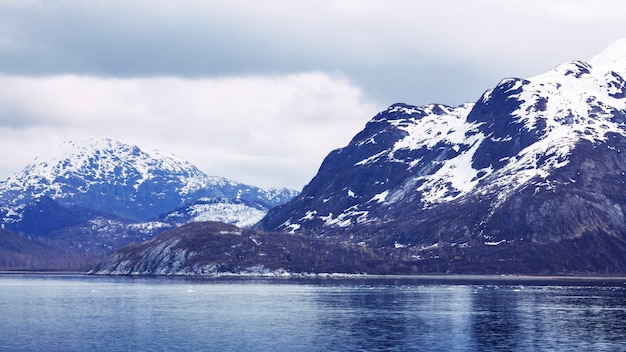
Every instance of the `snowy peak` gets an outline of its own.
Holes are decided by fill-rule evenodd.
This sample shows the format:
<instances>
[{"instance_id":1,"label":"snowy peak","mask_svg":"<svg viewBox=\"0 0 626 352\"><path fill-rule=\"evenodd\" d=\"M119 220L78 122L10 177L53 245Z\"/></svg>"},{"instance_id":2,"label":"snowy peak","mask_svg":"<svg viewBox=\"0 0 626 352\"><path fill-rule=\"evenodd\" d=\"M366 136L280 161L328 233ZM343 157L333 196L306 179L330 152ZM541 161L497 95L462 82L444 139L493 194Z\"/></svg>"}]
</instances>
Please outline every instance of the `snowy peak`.
<instances>
[{"instance_id":1,"label":"snowy peak","mask_svg":"<svg viewBox=\"0 0 626 352\"><path fill-rule=\"evenodd\" d=\"M186 194L196 191L204 185L194 182L199 178L205 178L202 172L186 161L155 151L151 154L144 152L136 146L127 145L110 139L87 139L82 141L69 141L48 149L42 156L38 157L21 172L7 180L7 184L15 183L22 184L26 181L27 185L34 187L43 184L53 185L59 180L81 180L83 186L78 188L78 192L88 192L91 186L102 184L116 185L121 184L139 189L145 181L157 177L157 173L169 172L177 174L184 184L182 192ZM51 188L49 195L55 198L63 198L73 196L60 189Z\"/></svg>"},{"instance_id":2,"label":"snowy peak","mask_svg":"<svg viewBox=\"0 0 626 352\"><path fill-rule=\"evenodd\" d=\"M574 61L568 62L557 66L550 72L559 76L576 78L580 78L584 75L588 75L592 73L591 72L592 67L590 64L580 61Z\"/></svg>"},{"instance_id":3,"label":"snowy peak","mask_svg":"<svg viewBox=\"0 0 626 352\"><path fill-rule=\"evenodd\" d=\"M526 79L506 78L486 93L474 104L466 104L456 107L434 104L419 107L396 103L373 118L348 146L332 152L324 161L318 174L292 203L270 212L262 223L265 228L297 232L385 223L410 212L437 208L446 204L458 204L479 199L489 199L487 207L493 212L514 194L532 182L545 184L550 175L569 164L571 155L581 143L606 144L615 135L626 136L626 60L597 66L580 61L565 63L543 74ZM608 52L619 52L619 45Z\"/></svg>"},{"instance_id":4,"label":"snowy peak","mask_svg":"<svg viewBox=\"0 0 626 352\"><path fill-rule=\"evenodd\" d=\"M78 205L87 208L111 213L126 218L136 220L146 220L195 200L201 197L218 197L249 200L263 203L271 207L285 202L294 195L294 191L282 189L263 190L259 188L231 181L221 177L210 177L185 160L156 151L148 153L135 146L125 144L109 139L88 139L80 142L66 142L51 148L21 171L0 184L0 204L16 206L44 196L50 197L64 206Z\"/></svg>"},{"instance_id":5,"label":"snowy peak","mask_svg":"<svg viewBox=\"0 0 626 352\"><path fill-rule=\"evenodd\" d=\"M612 69L624 71L624 67L614 66L595 67L579 60L560 65L544 74L526 79L509 78L502 81L493 89L485 93L467 117L467 121L480 124L476 131L484 137L472 157L472 168L485 173L485 181L481 188L476 190L481 193L497 191L505 196L535 177L545 178L551 171L567 165L569 155L580 142L585 140L594 143L606 141L611 132L626 136L626 86L621 75Z\"/></svg>"},{"instance_id":6,"label":"snowy peak","mask_svg":"<svg viewBox=\"0 0 626 352\"><path fill-rule=\"evenodd\" d=\"M605 67L594 67L581 61L576 61L560 65L547 73L523 80L516 80L514 86L502 97L511 108L517 106L515 110L508 109L505 113L509 114L518 129L527 132L533 132L537 138L532 143L541 141L545 144L564 144L571 147L577 140L584 139L594 142L604 140L609 132L624 134L626 130L622 116L626 108L626 87L623 77L618 73ZM569 151L564 150L560 153L564 155Z\"/></svg>"},{"instance_id":7,"label":"snowy peak","mask_svg":"<svg viewBox=\"0 0 626 352\"><path fill-rule=\"evenodd\" d=\"M217 177L209 177L187 161L156 151L148 153L135 146L108 139L89 139L81 141L67 142L50 148L21 171L0 184L0 229L21 233L56 244L76 256L67 259L68 266L72 259L82 266L85 258L96 262L111 251L133 242L138 243L151 238L166 229L192 222L210 220L221 221L248 227L260 220L271 207L284 203L296 195L296 191L278 188L266 190Z\"/></svg>"},{"instance_id":8,"label":"snowy peak","mask_svg":"<svg viewBox=\"0 0 626 352\"><path fill-rule=\"evenodd\" d=\"M623 119L626 108L626 87L623 77L618 73L605 67L595 67L583 62L575 61L560 65L548 72L528 79L505 79L495 88L485 94L468 117L469 121L489 123L483 130L491 140L507 141L517 147L497 157L504 158L516 155L523 149L539 142L542 149L562 145L561 149L554 152L564 157L578 140L600 141L605 139L608 132L624 134L626 130ZM492 143L490 149L496 148Z\"/></svg>"}]
</instances>

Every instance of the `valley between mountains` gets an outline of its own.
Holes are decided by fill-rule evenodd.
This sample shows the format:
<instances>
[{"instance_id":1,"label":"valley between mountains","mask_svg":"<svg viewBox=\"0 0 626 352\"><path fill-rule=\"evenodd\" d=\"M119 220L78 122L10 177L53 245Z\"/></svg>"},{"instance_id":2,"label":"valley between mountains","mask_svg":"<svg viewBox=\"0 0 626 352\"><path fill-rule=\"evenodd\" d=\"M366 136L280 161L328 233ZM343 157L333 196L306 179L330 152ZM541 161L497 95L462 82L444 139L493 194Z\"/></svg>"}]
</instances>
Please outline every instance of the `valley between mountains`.
<instances>
[{"instance_id":1,"label":"valley between mountains","mask_svg":"<svg viewBox=\"0 0 626 352\"><path fill-rule=\"evenodd\" d=\"M590 60L567 62L532 78L505 78L474 102L454 107L438 104L414 106L398 102L375 116L345 147L332 151L324 160L317 173L301 192L287 189L262 189L205 174L186 161L158 152L147 153L134 146L110 140L68 142L31 162L25 169L0 184L1 269L53 270L92 270L98 274L133 275L296 275L305 273L444 274L626 275L626 55L626 40L620 40Z\"/></svg>"}]
</instances>

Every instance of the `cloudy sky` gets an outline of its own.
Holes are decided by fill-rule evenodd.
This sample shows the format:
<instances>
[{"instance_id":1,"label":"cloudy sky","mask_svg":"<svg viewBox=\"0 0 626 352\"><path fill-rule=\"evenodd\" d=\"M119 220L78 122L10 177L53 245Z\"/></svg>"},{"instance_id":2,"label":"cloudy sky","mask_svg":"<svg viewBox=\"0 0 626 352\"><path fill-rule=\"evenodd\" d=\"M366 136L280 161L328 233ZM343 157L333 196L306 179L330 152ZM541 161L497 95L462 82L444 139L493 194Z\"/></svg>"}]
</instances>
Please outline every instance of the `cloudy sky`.
<instances>
[{"instance_id":1,"label":"cloudy sky","mask_svg":"<svg viewBox=\"0 0 626 352\"><path fill-rule=\"evenodd\" d=\"M587 60L619 38L626 37L626 2L594 0L439 0L263 0L194 1L146 0L124 1L0 0L0 179L4 179L26 166L35 156L61 141L106 137L137 145L148 151L155 148L190 161L207 173L262 187L286 186L300 190L315 174L322 160L331 150L344 146L377 112L398 101L417 105L436 102L455 105L474 100L504 77L530 77L573 59Z\"/></svg>"}]
</instances>

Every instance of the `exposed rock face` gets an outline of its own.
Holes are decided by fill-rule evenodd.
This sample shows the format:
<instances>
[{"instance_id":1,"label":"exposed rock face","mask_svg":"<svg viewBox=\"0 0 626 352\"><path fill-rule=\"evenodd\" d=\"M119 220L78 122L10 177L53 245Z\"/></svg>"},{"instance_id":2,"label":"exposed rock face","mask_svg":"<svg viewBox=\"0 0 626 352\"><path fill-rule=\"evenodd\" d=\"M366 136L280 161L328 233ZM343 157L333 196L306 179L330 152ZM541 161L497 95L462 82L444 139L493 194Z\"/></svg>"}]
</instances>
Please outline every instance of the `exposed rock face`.
<instances>
[{"instance_id":1,"label":"exposed rock face","mask_svg":"<svg viewBox=\"0 0 626 352\"><path fill-rule=\"evenodd\" d=\"M242 229L234 226L215 222L199 222L190 224L163 233L152 240L120 249L100 264L92 273L99 274L128 275L197 275L208 276L231 275L262 275L283 276L298 273L386 273L410 270L409 266L383 260L381 254L362 247L345 244L330 240L290 234L268 233Z\"/></svg>"}]
</instances>

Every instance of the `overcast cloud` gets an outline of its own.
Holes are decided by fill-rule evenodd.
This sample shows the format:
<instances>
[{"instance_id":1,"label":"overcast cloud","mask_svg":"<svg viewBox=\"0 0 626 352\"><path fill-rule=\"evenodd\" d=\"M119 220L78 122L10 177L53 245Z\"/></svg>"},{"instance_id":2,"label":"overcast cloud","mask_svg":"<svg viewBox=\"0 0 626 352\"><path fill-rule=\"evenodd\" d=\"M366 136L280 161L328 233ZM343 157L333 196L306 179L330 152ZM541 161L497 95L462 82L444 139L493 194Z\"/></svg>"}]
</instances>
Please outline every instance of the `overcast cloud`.
<instances>
[{"instance_id":1,"label":"overcast cloud","mask_svg":"<svg viewBox=\"0 0 626 352\"><path fill-rule=\"evenodd\" d=\"M264 187L283 186L301 189L315 174L325 154L347 143L377 112L396 102L423 104L435 102L453 105L474 100L504 77L529 77L572 59L587 60L614 41L626 36L626 5L621 1L469 0L417 1L384 0L248 1L64 1L0 0L0 178L6 178L26 165L47 146L69 139L109 137L147 149L157 148L193 162L206 173Z\"/></svg>"}]
</instances>

